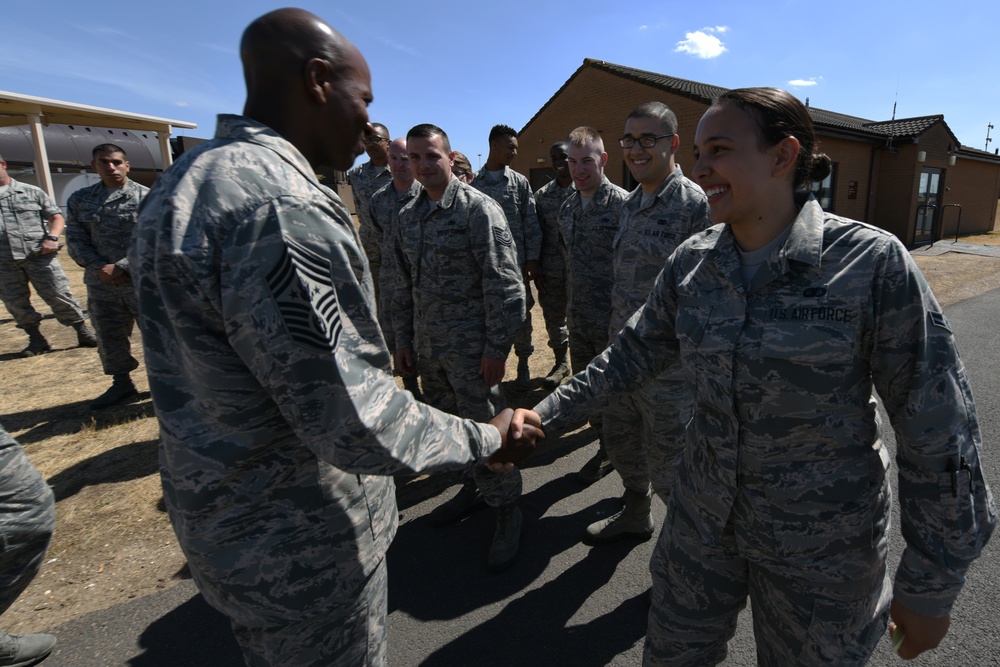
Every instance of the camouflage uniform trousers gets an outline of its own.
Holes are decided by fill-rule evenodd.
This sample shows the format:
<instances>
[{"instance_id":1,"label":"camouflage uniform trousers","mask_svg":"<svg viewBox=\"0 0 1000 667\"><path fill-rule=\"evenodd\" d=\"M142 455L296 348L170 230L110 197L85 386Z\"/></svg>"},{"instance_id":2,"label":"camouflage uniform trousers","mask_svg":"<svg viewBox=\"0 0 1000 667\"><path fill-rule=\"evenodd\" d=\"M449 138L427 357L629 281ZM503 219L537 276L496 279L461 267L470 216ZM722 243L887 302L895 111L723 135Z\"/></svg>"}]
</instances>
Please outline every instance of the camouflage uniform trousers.
<instances>
[{"instance_id":1,"label":"camouflage uniform trousers","mask_svg":"<svg viewBox=\"0 0 1000 667\"><path fill-rule=\"evenodd\" d=\"M421 358L419 369L424 399L429 405L458 416L480 422L487 422L507 406L501 385L486 386L479 372L481 358L463 358L433 359ZM522 477L519 468L507 474L491 472L485 465L477 465L466 471L463 476L466 481L471 476L482 493L487 504L492 507L499 507L514 501L522 495Z\"/></svg>"},{"instance_id":2,"label":"camouflage uniform trousers","mask_svg":"<svg viewBox=\"0 0 1000 667\"><path fill-rule=\"evenodd\" d=\"M538 291L538 301L541 306L548 338L548 346L553 349L563 349L567 347L569 339L567 320L567 300L566 277L565 272L560 273L544 274L545 291Z\"/></svg>"},{"instance_id":3,"label":"camouflage uniform trousers","mask_svg":"<svg viewBox=\"0 0 1000 667\"><path fill-rule=\"evenodd\" d=\"M535 303L533 296L530 282L524 281L525 303L525 318L517 330L513 345L514 351L518 357L529 357L533 352L531 311Z\"/></svg>"},{"instance_id":4,"label":"camouflage uniform trousers","mask_svg":"<svg viewBox=\"0 0 1000 667\"><path fill-rule=\"evenodd\" d=\"M233 629L248 667L312 667L318 665L333 667L379 667L387 664L387 566L384 558L356 595L340 606L328 609L308 620L276 628L249 628L233 623Z\"/></svg>"},{"instance_id":5,"label":"camouflage uniform trousers","mask_svg":"<svg viewBox=\"0 0 1000 667\"><path fill-rule=\"evenodd\" d=\"M37 293L49 306L59 322L68 326L84 321L86 317L81 307L71 293L69 282L57 258L56 252L20 260L8 260L0 261L0 297L17 324L21 328L37 325L43 317L31 306L29 282Z\"/></svg>"},{"instance_id":6,"label":"camouflage uniform trousers","mask_svg":"<svg viewBox=\"0 0 1000 667\"><path fill-rule=\"evenodd\" d=\"M619 396L612 401L604 413L604 442L608 456L621 476L624 486L635 493L646 494L652 489L666 504L669 499L672 480L685 443L685 429L691 415L690 392L682 382L658 377L631 395Z\"/></svg>"},{"instance_id":7,"label":"camouflage uniform trousers","mask_svg":"<svg viewBox=\"0 0 1000 667\"><path fill-rule=\"evenodd\" d=\"M853 581L836 581L824 576L822 560L801 564L781 556L771 517L756 511L751 496L765 493L760 476L746 472L729 521L716 544L708 545L691 519L688 500L677 498L668 505L667 515L650 563L653 584L643 664L648 667L668 665L672 667L714 665L726 658L726 644L736 631L738 613L745 607L748 595L752 605L758 664L764 667L796 665L864 666L887 627L891 587L883 566L868 577ZM869 549L886 551L883 541Z\"/></svg>"},{"instance_id":8,"label":"camouflage uniform trousers","mask_svg":"<svg viewBox=\"0 0 1000 667\"><path fill-rule=\"evenodd\" d=\"M40 568L55 526L55 504L53 492L31 463L19 444L0 425L0 541L3 545L0 555L0 613L6 611L30 582Z\"/></svg>"},{"instance_id":9,"label":"camouflage uniform trousers","mask_svg":"<svg viewBox=\"0 0 1000 667\"><path fill-rule=\"evenodd\" d=\"M599 355L607 346L606 336L603 332L607 330L607 325L593 325L583 322L575 323L571 318L569 329L569 348L571 368L574 374L585 369L595 356ZM603 412L589 414L589 422L601 442L605 442Z\"/></svg>"},{"instance_id":10,"label":"camouflage uniform trousers","mask_svg":"<svg viewBox=\"0 0 1000 667\"><path fill-rule=\"evenodd\" d=\"M97 336L99 353L105 375L113 375L130 372L138 368L138 362L131 354L131 343L130 339L138 312L137 295L130 284L106 288L92 285L88 285L88 308Z\"/></svg>"}]
</instances>

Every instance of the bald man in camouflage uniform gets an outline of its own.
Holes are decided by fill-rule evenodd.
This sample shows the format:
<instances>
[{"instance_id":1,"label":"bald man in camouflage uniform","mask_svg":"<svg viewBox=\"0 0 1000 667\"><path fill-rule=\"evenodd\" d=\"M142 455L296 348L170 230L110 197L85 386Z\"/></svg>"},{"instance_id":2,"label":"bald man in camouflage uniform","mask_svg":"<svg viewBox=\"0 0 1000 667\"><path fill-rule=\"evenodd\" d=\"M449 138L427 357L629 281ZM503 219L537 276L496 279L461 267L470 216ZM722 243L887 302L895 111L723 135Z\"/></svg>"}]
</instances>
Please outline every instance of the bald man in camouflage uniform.
<instances>
[{"instance_id":1,"label":"bald man in camouflage uniform","mask_svg":"<svg viewBox=\"0 0 1000 667\"><path fill-rule=\"evenodd\" d=\"M143 208L130 257L137 286L150 387L161 428L160 457L165 503L195 581L208 602L229 617L247 662L252 666L384 665L386 660L386 550L398 528L392 476L464 467L481 460L502 444L498 429L449 416L417 402L391 379L389 355L376 320L372 279L348 210L335 193L317 181L316 167L346 168L361 151L371 93L368 66L355 47L319 18L300 9L281 9L257 19L245 30L241 46L248 90L244 116L221 115L215 138L185 153L156 183Z\"/></svg>"},{"instance_id":2,"label":"bald man in camouflage uniform","mask_svg":"<svg viewBox=\"0 0 1000 667\"><path fill-rule=\"evenodd\" d=\"M652 558L653 588L644 665L711 665L722 661L748 593L752 603L760 665L863 665L885 631L889 602L926 617L946 617L962 587L965 573L987 542L996 524L996 512L981 465L982 439L968 379L945 315L904 246L888 232L827 213L809 196L781 243L746 285L732 229L720 224L684 243L666 265L647 302L600 358L535 407L541 423L555 431L609 396L639 389L679 359L696 405L661 534ZM891 499L888 475L892 458L883 440L872 389L882 398L896 436L901 518L906 546L892 584L886 562Z\"/></svg>"},{"instance_id":3,"label":"bald man in camouflage uniform","mask_svg":"<svg viewBox=\"0 0 1000 667\"><path fill-rule=\"evenodd\" d=\"M29 343L19 356L30 357L50 351L51 347L40 330L41 314L32 307L30 285L49 306L61 324L73 327L77 332L78 344L82 347L95 347L97 342L93 332L86 324L86 316L71 291L68 279L57 258L59 238L66 224L57 203L40 188L19 182L8 175L6 162L0 156L0 297L19 328L23 329L29 336Z\"/></svg>"},{"instance_id":4,"label":"bald man in camouflage uniform","mask_svg":"<svg viewBox=\"0 0 1000 667\"><path fill-rule=\"evenodd\" d=\"M574 190L558 212L558 223L567 263L568 311L570 346L573 372L581 372L608 344L608 330L611 311L611 294L614 282L612 266L612 247L624 201L628 193L608 180L604 173L607 159L602 138L593 128L579 127L570 134L567 150L568 168L574 183ZM577 473L581 483L592 484L613 470L604 449L603 415L598 411L589 416L590 425L598 435L598 453Z\"/></svg>"},{"instance_id":5,"label":"bald man in camouflage uniform","mask_svg":"<svg viewBox=\"0 0 1000 667\"><path fill-rule=\"evenodd\" d=\"M540 262L540 277L536 285L548 336L548 343L555 357L555 364L544 379L545 387L552 388L557 386L571 373L567 357L569 338L567 319L567 273L565 253L560 234L558 217L560 208L565 200L574 193L573 182L567 166L566 141L559 141L550 146L550 160L557 177L534 192L536 211L542 235Z\"/></svg>"},{"instance_id":6,"label":"bald man in camouflage uniform","mask_svg":"<svg viewBox=\"0 0 1000 667\"><path fill-rule=\"evenodd\" d=\"M515 384L519 389L530 389L529 357L533 353L531 313L534 303L529 283L540 275L540 265L542 234L536 211L536 206L529 182L522 174L510 169L509 165L517 153L517 133L507 125L496 125L491 130L489 137L490 150L486 162L473 179L472 186L498 202L506 217L515 245L525 293L526 316L515 338L514 347L518 362Z\"/></svg>"},{"instance_id":7,"label":"bald man in camouflage uniform","mask_svg":"<svg viewBox=\"0 0 1000 667\"><path fill-rule=\"evenodd\" d=\"M406 138L397 138L391 142L388 151L388 159L392 180L372 194L368 215L381 240L381 267L378 275L379 287L377 291L378 307L378 317L389 351L395 350L395 337L391 312L391 302L396 280L395 242L401 209L419 194L421 186L414 178L406 152ZM417 397L421 398L417 375L402 375L404 387Z\"/></svg>"},{"instance_id":8,"label":"bald man in camouflage uniform","mask_svg":"<svg viewBox=\"0 0 1000 667\"><path fill-rule=\"evenodd\" d=\"M392 304L398 365L403 373L419 367L424 397L431 405L479 422L489 419L506 405L501 384L504 362L525 315L525 300L514 242L499 204L453 176L450 170L453 155L445 132L430 124L413 127L406 138L410 164L424 189L401 211L396 243L397 283ZM479 465L454 498L439 507L431 518L438 525L460 519L480 496L497 511L497 526L488 559L490 570L500 571L512 564L518 549L522 518L516 503L522 489L520 471L498 475ZM412 356L415 352L420 357L418 366Z\"/></svg>"},{"instance_id":9,"label":"bald man in camouflage uniform","mask_svg":"<svg viewBox=\"0 0 1000 667\"><path fill-rule=\"evenodd\" d=\"M92 165L101 177L101 182L76 191L69 197L67 233L70 256L85 270L84 279L88 292L88 309L95 324L99 351L104 373L113 377L112 386L89 404L92 409L102 409L134 399L138 393L129 373L138 367L138 362L131 354L131 336L138 309L129 263L126 254L131 241L140 206L149 188L126 178L130 167L123 149L113 144L102 144L94 148Z\"/></svg>"},{"instance_id":10,"label":"bald man in camouflage uniform","mask_svg":"<svg viewBox=\"0 0 1000 667\"><path fill-rule=\"evenodd\" d=\"M676 117L663 103L655 102L641 105L629 115L622 140L626 161L640 185L627 197L613 245L614 283L609 333L612 340L631 315L642 306L667 258L688 237L710 226L707 198L699 187L683 175L674 158L679 142ZM634 394L622 397L605 411L605 447L625 486L623 510L587 528L589 541L604 542L628 537L649 538L652 532L651 495L654 490L665 502L669 499L671 478L683 444L685 426L691 414L691 395L681 376L678 364ZM652 142L652 147L643 146L641 142Z\"/></svg>"},{"instance_id":11,"label":"bald man in camouflage uniform","mask_svg":"<svg viewBox=\"0 0 1000 667\"><path fill-rule=\"evenodd\" d=\"M373 194L390 182L392 177L388 164L388 149L390 142L390 135L387 127L379 123L372 123L374 130L371 136L365 138L365 145L369 160L350 169L346 175L347 181L351 185L361 242L367 256L375 284L377 298L380 290L379 276L382 260L382 234L371 218L371 199Z\"/></svg>"},{"instance_id":12,"label":"bald man in camouflage uniform","mask_svg":"<svg viewBox=\"0 0 1000 667\"><path fill-rule=\"evenodd\" d=\"M55 499L52 490L33 465L21 447L0 424L0 541L4 547L0 551L0 614L4 613L28 586L40 569L55 526ZM49 634L33 634L15 635L0 631L0 665L34 665L43 660L56 646L56 637Z\"/></svg>"}]
</instances>

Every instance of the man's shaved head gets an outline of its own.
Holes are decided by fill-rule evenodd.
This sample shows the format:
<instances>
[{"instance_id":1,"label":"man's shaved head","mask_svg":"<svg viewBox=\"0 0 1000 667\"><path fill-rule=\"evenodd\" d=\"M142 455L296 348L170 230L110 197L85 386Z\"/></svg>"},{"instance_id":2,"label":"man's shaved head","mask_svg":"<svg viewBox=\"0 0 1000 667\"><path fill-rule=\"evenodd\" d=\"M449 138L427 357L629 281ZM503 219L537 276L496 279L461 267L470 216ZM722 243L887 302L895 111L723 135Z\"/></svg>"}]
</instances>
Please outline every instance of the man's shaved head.
<instances>
[{"instance_id":1,"label":"man's shaved head","mask_svg":"<svg viewBox=\"0 0 1000 667\"><path fill-rule=\"evenodd\" d=\"M313 58L320 58L335 64L343 63L345 47L349 42L323 20L308 11L295 8L283 8L268 13L257 19L246 28L241 39L240 52L249 97L264 93L273 93L274 89L287 85L300 75L306 62Z\"/></svg>"},{"instance_id":2,"label":"man's shaved head","mask_svg":"<svg viewBox=\"0 0 1000 667\"><path fill-rule=\"evenodd\" d=\"M325 166L346 170L364 149L363 138L371 129L368 123L367 106L372 100L370 74L367 64L356 47L322 19L307 11L296 8L283 8L268 13L253 21L243 33L240 48L247 90L247 99L243 114L265 124L297 147L314 167Z\"/></svg>"}]
</instances>

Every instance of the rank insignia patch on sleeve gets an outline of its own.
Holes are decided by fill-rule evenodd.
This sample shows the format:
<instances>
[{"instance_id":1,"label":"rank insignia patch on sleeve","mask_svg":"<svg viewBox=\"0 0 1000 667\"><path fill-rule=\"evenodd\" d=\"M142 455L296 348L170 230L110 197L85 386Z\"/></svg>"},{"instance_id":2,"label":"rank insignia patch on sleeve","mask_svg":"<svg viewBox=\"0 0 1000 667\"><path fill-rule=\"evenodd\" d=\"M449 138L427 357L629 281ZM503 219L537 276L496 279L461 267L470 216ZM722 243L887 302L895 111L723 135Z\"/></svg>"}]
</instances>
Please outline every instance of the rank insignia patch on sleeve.
<instances>
[{"instance_id":1,"label":"rank insignia patch on sleeve","mask_svg":"<svg viewBox=\"0 0 1000 667\"><path fill-rule=\"evenodd\" d=\"M498 244L509 247L513 245L513 239L509 228L493 226L493 234L495 239Z\"/></svg>"},{"instance_id":2,"label":"rank insignia patch on sleeve","mask_svg":"<svg viewBox=\"0 0 1000 667\"><path fill-rule=\"evenodd\" d=\"M329 262L317 254L285 236L284 241L285 251L280 261L267 275L267 281L292 340L304 346L324 350L336 349L342 330L340 307L334 287Z\"/></svg>"},{"instance_id":3,"label":"rank insignia patch on sleeve","mask_svg":"<svg viewBox=\"0 0 1000 667\"><path fill-rule=\"evenodd\" d=\"M951 332L950 325L943 313L939 312L930 312L929 317L932 325L939 327Z\"/></svg>"}]
</instances>

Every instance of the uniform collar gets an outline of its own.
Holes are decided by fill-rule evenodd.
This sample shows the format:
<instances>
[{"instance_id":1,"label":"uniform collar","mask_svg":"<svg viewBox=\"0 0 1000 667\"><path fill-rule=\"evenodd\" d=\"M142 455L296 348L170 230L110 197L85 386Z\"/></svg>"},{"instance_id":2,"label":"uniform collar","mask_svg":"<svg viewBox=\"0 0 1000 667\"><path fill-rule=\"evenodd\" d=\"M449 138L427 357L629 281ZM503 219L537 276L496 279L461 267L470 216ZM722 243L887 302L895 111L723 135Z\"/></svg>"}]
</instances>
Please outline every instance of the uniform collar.
<instances>
[{"instance_id":1,"label":"uniform collar","mask_svg":"<svg viewBox=\"0 0 1000 667\"><path fill-rule=\"evenodd\" d=\"M793 223L788 238L782 246L776 249L754 277L748 292L754 291L793 270L795 262L807 266L817 266L821 265L824 220L825 214L813 195L797 195L796 203L803 203ZM715 225L691 244L693 249L710 251L719 270L729 276L734 283L742 285L739 255L731 228L727 225Z\"/></svg>"},{"instance_id":2,"label":"uniform collar","mask_svg":"<svg viewBox=\"0 0 1000 667\"><path fill-rule=\"evenodd\" d=\"M463 187L470 187L453 175L441 197L436 203L436 207L446 209L451 207L459 191ZM417 206L426 201L430 201L427 192L424 188L420 187Z\"/></svg>"},{"instance_id":3,"label":"uniform collar","mask_svg":"<svg viewBox=\"0 0 1000 667\"><path fill-rule=\"evenodd\" d=\"M659 200L668 200L676 188L680 186L683 173L679 165L675 165L675 169L668 175L660 185L650 203L646 208L651 208L657 205ZM643 196L643 192L640 185L629 195L638 202L637 206L641 206Z\"/></svg>"},{"instance_id":4,"label":"uniform collar","mask_svg":"<svg viewBox=\"0 0 1000 667\"><path fill-rule=\"evenodd\" d=\"M284 161L293 167L311 184L319 188L320 184L313 169L306 159L296 147L272 129L265 125L247 117L230 114L220 114L218 118L215 138L249 142L265 148L275 153Z\"/></svg>"}]
</instances>

